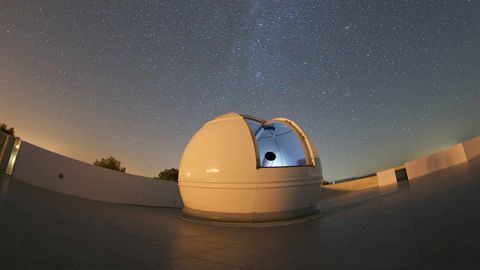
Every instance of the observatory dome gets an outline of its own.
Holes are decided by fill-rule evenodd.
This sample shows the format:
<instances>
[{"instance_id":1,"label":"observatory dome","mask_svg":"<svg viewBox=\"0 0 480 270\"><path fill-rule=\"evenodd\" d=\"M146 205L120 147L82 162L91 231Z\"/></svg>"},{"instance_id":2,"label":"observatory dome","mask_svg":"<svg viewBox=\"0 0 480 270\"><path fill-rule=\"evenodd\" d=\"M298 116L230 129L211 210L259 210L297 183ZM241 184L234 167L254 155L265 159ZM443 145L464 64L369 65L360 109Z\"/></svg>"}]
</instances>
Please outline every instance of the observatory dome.
<instances>
[{"instance_id":1,"label":"observatory dome","mask_svg":"<svg viewBox=\"0 0 480 270\"><path fill-rule=\"evenodd\" d=\"M300 127L292 121L284 118L278 118L268 121L250 116L230 112L220 116L204 124L186 146L180 163L178 184L184 204L183 212L186 216L203 219L227 222L262 222L286 220L308 215L317 212L317 201L320 194L323 175L318 153L313 143Z\"/></svg>"}]
</instances>

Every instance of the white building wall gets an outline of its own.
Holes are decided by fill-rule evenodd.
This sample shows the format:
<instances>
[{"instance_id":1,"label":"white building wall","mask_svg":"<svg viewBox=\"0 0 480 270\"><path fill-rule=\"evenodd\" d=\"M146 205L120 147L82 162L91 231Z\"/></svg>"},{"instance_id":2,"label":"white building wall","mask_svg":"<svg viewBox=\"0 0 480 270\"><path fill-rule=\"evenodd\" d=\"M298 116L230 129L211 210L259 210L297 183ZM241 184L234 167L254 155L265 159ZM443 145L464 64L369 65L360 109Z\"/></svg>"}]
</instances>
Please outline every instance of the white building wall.
<instances>
[{"instance_id":1,"label":"white building wall","mask_svg":"<svg viewBox=\"0 0 480 270\"><path fill-rule=\"evenodd\" d=\"M469 160L480 156L480 136L478 136L476 137L471 139L464 142L463 145L468 161Z\"/></svg>"},{"instance_id":2,"label":"white building wall","mask_svg":"<svg viewBox=\"0 0 480 270\"><path fill-rule=\"evenodd\" d=\"M15 139L14 137L0 131L0 174L6 173L5 172L7 167L11 152L12 151Z\"/></svg>"},{"instance_id":3,"label":"white building wall","mask_svg":"<svg viewBox=\"0 0 480 270\"><path fill-rule=\"evenodd\" d=\"M397 180L394 167L391 169L386 170L379 172L377 172L377 176L378 186L380 187L392 185L396 185L397 184Z\"/></svg>"},{"instance_id":4,"label":"white building wall","mask_svg":"<svg viewBox=\"0 0 480 270\"><path fill-rule=\"evenodd\" d=\"M19 155L18 155L13 174L13 179L54 191L84 198L114 203L181 208L183 206L178 187L177 182L154 179L115 171L98 167L54 153L26 142L22 142Z\"/></svg>"},{"instance_id":5,"label":"white building wall","mask_svg":"<svg viewBox=\"0 0 480 270\"><path fill-rule=\"evenodd\" d=\"M417 159L406 163L405 166L409 180L411 180L419 177L425 175L444 169L466 162L467 162L467 158L462 143L455 145L451 147L428 156Z\"/></svg>"}]
</instances>

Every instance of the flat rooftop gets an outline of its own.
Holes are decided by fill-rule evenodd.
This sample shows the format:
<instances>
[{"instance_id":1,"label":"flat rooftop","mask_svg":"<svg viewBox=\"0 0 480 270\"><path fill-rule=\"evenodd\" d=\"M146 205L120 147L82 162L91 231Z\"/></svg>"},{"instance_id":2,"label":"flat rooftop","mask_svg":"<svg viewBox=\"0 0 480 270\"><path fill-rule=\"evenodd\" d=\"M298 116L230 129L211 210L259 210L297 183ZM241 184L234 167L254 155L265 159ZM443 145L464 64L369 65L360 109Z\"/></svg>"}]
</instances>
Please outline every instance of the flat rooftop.
<instances>
[{"instance_id":1,"label":"flat rooftop","mask_svg":"<svg viewBox=\"0 0 480 270\"><path fill-rule=\"evenodd\" d=\"M477 270L480 266L478 254L480 247L480 158L470 162L398 185L394 188L349 192L329 190L322 192L320 216L316 219L303 223L277 227L259 228L244 228L222 227L187 222L181 218L181 209L159 208L113 204L89 200L61 194L39 188L2 176L0 188L0 269L242 269L246 268L263 269L450 269L466 268Z\"/></svg>"}]
</instances>

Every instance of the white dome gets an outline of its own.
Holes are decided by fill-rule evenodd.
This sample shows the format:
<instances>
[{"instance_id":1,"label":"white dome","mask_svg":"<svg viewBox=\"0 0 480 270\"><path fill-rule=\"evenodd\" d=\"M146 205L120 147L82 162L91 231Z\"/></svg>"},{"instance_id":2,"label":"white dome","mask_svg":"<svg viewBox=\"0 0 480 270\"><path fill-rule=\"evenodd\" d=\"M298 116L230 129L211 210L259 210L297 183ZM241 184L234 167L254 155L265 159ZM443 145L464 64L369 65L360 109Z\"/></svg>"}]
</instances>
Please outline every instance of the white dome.
<instances>
[{"instance_id":1,"label":"white dome","mask_svg":"<svg viewBox=\"0 0 480 270\"><path fill-rule=\"evenodd\" d=\"M185 215L203 219L238 222L258 222L290 219L317 212L317 202L320 194L322 178L322 170L317 150L306 134L291 120L280 118L267 121L235 113L227 113L208 122L195 134L186 147L181 160L178 179L181 195L185 206L183 211Z\"/></svg>"}]
</instances>

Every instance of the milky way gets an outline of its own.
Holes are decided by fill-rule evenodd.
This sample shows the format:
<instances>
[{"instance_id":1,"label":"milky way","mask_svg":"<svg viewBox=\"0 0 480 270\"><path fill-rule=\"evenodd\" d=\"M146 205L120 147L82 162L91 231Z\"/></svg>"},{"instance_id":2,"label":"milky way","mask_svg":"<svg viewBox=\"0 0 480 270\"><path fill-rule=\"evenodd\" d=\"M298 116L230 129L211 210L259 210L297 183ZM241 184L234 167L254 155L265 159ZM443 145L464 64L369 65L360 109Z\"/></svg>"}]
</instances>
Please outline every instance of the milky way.
<instances>
[{"instance_id":1,"label":"milky way","mask_svg":"<svg viewBox=\"0 0 480 270\"><path fill-rule=\"evenodd\" d=\"M299 123L318 145L326 177L332 179L371 173L432 152L480 133L480 5L478 1L217 1L158 1L3 1L0 5L0 121L15 127L18 135L24 139L69 156L88 162L100 157L113 155L122 161L128 172L151 176L166 168L178 166L184 146L205 121L225 112L234 111L266 118L287 117Z\"/></svg>"}]
</instances>

